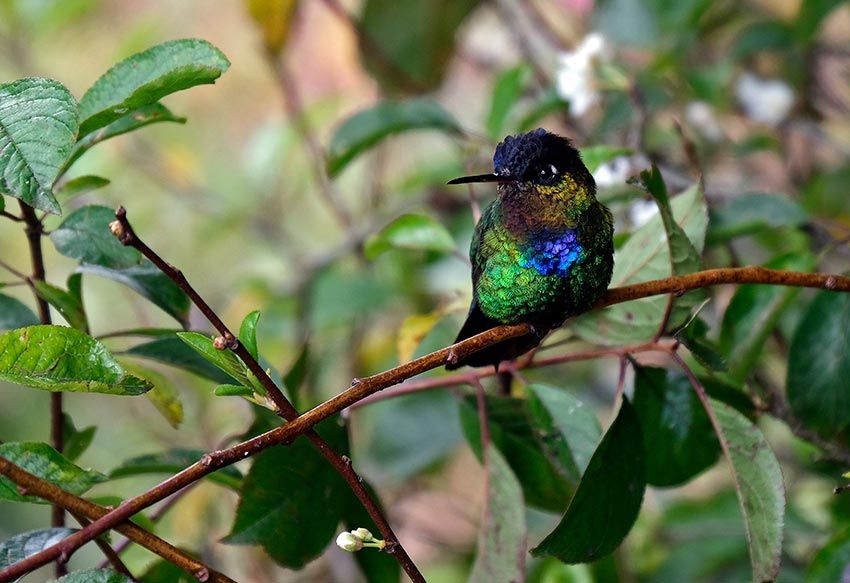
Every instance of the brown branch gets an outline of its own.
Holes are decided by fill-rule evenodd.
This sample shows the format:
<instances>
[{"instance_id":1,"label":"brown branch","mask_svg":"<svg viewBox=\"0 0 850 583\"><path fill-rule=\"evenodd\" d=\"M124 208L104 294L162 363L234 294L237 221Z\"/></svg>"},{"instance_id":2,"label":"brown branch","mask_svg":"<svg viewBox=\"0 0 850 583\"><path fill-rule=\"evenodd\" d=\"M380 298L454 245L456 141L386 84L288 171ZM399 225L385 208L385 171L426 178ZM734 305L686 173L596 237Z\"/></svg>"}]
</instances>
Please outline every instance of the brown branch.
<instances>
[{"instance_id":1,"label":"brown branch","mask_svg":"<svg viewBox=\"0 0 850 583\"><path fill-rule=\"evenodd\" d=\"M16 222L20 222L24 221L24 219L5 210L1 210L3 211L0 211L0 216L4 217L8 219Z\"/></svg>"},{"instance_id":2,"label":"brown branch","mask_svg":"<svg viewBox=\"0 0 850 583\"><path fill-rule=\"evenodd\" d=\"M72 513L93 521L75 534L50 548L58 547L65 541L81 534L106 515L110 514L110 510L72 494L30 473L0 456L0 474L14 482L24 494L38 497L64 508ZM232 583L232 579L214 570L153 534L133 523L122 520L112 525L118 532L163 558L192 574L201 581ZM51 559L31 567L25 565L32 557L14 564L0 572L0 581L12 580L51 560L57 560L63 563L70 557L70 553L54 553ZM82 542L87 542L96 537L91 537Z\"/></svg>"},{"instance_id":3,"label":"brown branch","mask_svg":"<svg viewBox=\"0 0 850 583\"><path fill-rule=\"evenodd\" d=\"M237 339L213 310L191 285L181 272L166 262L143 241L137 236L126 217L126 210L122 207L116 211L116 221L109 226L123 244L136 248L184 291L225 340L227 347L241 359L264 387L277 408L280 416L290 422L298 418L299 414L259 363L241 342ZM395 556L400 565L414 582L425 582L424 578L398 539L378 505L364 485L363 481L355 471L348 457L337 454L321 436L313 430L312 425L303 431L307 438L320 453L344 479L377 526L387 544L384 549Z\"/></svg>"},{"instance_id":4,"label":"brown branch","mask_svg":"<svg viewBox=\"0 0 850 583\"><path fill-rule=\"evenodd\" d=\"M99 537L94 539L94 542L106 557L104 563L100 568L104 568L109 564L117 571L123 574L135 582L137 580L132 574L118 555L116 551L111 547L107 541ZM91 523L89 519L77 513L71 512L75 520L83 527L87 526Z\"/></svg>"}]
</instances>

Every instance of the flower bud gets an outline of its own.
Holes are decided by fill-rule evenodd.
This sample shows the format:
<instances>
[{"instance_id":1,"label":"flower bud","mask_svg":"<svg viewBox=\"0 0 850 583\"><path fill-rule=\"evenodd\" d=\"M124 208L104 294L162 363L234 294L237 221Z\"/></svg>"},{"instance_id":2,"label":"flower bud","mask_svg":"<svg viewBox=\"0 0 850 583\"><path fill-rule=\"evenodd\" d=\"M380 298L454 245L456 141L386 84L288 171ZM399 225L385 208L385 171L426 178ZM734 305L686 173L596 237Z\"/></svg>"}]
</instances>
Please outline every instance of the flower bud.
<instances>
[{"instance_id":1,"label":"flower bud","mask_svg":"<svg viewBox=\"0 0 850 583\"><path fill-rule=\"evenodd\" d=\"M367 529L362 527L351 531L351 534L355 537L364 542L370 542L374 540L374 537L371 532Z\"/></svg>"},{"instance_id":2,"label":"flower bud","mask_svg":"<svg viewBox=\"0 0 850 583\"><path fill-rule=\"evenodd\" d=\"M336 539L336 544L345 551L352 552L356 552L363 548L363 541L350 532L341 532Z\"/></svg>"}]
</instances>

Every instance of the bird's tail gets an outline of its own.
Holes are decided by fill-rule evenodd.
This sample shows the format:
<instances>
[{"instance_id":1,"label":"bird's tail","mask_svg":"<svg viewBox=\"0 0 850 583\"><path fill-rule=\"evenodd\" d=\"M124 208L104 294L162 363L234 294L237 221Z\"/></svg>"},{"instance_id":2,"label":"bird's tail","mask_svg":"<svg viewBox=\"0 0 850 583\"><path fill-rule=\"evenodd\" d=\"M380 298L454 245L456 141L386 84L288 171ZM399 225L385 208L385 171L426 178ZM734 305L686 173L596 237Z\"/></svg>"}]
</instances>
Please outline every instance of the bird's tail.
<instances>
[{"instance_id":1,"label":"bird's tail","mask_svg":"<svg viewBox=\"0 0 850 583\"><path fill-rule=\"evenodd\" d=\"M485 366L496 366L504 360L511 360L527 352L539 343L539 337L533 333L505 340L488 347L459 360L455 363L446 364L446 370L454 370L464 366L480 367ZM479 308L476 301L473 301L468 316L455 341L456 343L500 325L500 322L486 316Z\"/></svg>"}]
</instances>

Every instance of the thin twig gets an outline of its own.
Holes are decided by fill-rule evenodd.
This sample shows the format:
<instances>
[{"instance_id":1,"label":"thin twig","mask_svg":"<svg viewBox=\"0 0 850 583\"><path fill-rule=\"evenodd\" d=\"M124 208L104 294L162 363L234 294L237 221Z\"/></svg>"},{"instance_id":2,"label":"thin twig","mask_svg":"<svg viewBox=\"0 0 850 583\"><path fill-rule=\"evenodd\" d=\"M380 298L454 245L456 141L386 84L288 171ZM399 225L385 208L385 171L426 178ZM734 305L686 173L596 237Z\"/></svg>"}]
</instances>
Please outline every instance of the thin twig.
<instances>
[{"instance_id":1,"label":"thin twig","mask_svg":"<svg viewBox=\"0 0 850 583\"><path fill-rule=\"evenodd\" d=\"M16 277L17 277L23 281L29 283L29 277L23 273L17 270L9 264L4 261L0 258L0 267L1 267Z\"/></svg>"},{"instance_id":2,"label":"thin twig","mask_svg":"<svg viewBox=\"0 0 850 583\"><path fill-rule=\"evenodd\" d=\"M118 555L116 551L111 548L106 540L99 537L94 539L94 542L106 557L100 568L104 568L110 565L117 571L123 574L136 583L137 579L132 574ZM87 526L91 523L86 517L78 513L70 512L76 521L83 527Z\"/></svg>"},{"instance_id":3,"label":"thin twig","mask_svg":"<svg viewBox=\"0 0 850 583\"><path fill-rule=\"evenodd\" d=\"M1 216L16 222L20 222L24 221L24 219L5 210L1 211L0 212L0 216Z\"/></svg>"}]
</instances>

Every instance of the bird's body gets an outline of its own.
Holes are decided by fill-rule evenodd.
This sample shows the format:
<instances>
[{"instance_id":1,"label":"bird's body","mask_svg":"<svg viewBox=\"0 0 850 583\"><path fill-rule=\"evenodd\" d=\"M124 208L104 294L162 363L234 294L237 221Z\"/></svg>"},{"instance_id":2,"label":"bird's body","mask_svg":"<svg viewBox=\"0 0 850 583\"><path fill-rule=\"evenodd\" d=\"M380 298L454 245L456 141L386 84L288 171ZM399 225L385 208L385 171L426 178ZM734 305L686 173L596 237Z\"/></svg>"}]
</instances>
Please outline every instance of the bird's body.
<instances>
[{"instance_id":1,"label":"bird's body","mask_svg":"<svg viewBox=\"0 0 850 583\"><path fill-rule=\"evenodd\" d=\"M453 183L480 181L499 182L499 195L484 212L474 232L470 252L472 266L473 298L468 317L457 338L457 342L500 324L530 323L536 333L502 342L471 355L447 367L498 365L500 361L512 359L537 345L544 335L570 317L588 309L601 295L609 284L613 267L613 227L610 211L596 200L593 178L567 139L540 129L529 133L507 138L498 146L494 158L495 174L459 179Z\"/></svg>"}]
</instances>

